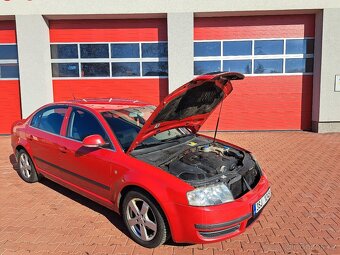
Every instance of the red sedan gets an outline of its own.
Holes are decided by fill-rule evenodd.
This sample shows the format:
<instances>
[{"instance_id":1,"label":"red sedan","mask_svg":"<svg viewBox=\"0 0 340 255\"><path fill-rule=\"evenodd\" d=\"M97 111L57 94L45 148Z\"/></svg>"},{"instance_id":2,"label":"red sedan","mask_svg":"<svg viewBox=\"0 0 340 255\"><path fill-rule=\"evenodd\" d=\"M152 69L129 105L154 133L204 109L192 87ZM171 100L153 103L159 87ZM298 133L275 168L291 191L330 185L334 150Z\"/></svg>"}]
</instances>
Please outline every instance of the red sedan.
<instances>
[{"instance_id":1,"label":"red sedan","mask_svg":"<svg viewBox=\"0 0 340 255\"><path fill-rule=\"evenodd\" d=\"M137 101L118 99L87 99L48 104L39 109L26 119L16 122L12 129L12 146L19 164L18 173L25 182L36 182L42 177L48 178L121 214L124 222L133 240L146 247L155 247L162 244L171 237L177 243L204 243L220 241L242 233L260 214L270 198L271 192L266 176L250 152L227 142L201 135L197 133L210 114L232 91L231 80L244 79L243 75L236 73L218 73L200 76L182 86L165 98L157 108L151 105Z\"/></svg>"}]
</instances>

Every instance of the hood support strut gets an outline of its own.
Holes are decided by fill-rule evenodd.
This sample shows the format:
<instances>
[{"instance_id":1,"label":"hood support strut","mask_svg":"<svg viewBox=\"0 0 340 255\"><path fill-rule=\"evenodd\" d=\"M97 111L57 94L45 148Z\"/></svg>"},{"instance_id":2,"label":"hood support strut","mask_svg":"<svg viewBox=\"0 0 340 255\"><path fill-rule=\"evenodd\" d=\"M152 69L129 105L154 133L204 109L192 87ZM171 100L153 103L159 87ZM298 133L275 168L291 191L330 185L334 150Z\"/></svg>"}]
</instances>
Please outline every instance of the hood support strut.
<instances>
[{"instance_id":1,"label":"hood support strut","mask_svg":"<svg viewBox=\"0 0 340 255\"><path fill-rule=\"evenodd\" d=\"M217 132L219 124L221 112L223 103L223 100L220 104L220 107L218 117L216 124L214 136L213 140L213 144L215 143Z\"/></svg>"}]
</instances>

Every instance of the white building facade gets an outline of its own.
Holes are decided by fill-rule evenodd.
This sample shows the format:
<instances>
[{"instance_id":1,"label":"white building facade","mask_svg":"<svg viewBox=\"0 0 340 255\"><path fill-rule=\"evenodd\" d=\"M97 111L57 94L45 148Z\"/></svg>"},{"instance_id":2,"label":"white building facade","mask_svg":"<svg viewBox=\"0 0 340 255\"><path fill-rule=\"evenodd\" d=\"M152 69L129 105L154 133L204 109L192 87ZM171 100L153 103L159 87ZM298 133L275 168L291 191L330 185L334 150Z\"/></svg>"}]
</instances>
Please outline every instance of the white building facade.
<instances>
[{"instance_id":1,"label":"white building facade","mask_svg":"<svg viewBox=\"0 0 340 255\"><path fill-rule=\"evenodd\" d=\"M20 1L11 0L0 3L0 134L10 134L11 123L17 119L24 118L45 103L85 97L106 97L133 98L157 104L170 92L200 74L217 71L237 71L245 74L245 80L234 83L234 90L224 103L219 130L311 130L317 132L340 132L340 69L340 1L335 0L295 1L233 1L225 0L203 1L199 0L182 1L178 0L166 1L147 0L143 1L129 1L103 0L99 1L77 0L46 1L42 0ZM204 126L205 131L213 129L216 118L215 112Z\"/></svg>"}]
</instances>

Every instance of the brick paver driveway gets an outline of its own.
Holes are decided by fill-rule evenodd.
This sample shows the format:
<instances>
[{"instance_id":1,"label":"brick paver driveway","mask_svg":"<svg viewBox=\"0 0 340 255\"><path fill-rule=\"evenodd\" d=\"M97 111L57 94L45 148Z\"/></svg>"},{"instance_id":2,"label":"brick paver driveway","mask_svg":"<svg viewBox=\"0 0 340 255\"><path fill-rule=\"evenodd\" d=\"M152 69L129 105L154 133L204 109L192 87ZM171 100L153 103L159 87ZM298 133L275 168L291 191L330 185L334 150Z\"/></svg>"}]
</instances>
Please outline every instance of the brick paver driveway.
<instances>
[{"instance_id":1,"label":"brick paver driveway","mask_svg":"<svg viewBox=\"0 0 340 255\"><path fill-rule=\"evenodd\" d=\"M274 254L340 254L340 134L319 134L303 132L256 132L252 133L224 133L219 135L221 138L249 149L254 152L267 174L272 186L273 197L259 220L246 233L227 241L206 245L178 245L170 243L156 249L145 249L137 245L127 237L118 215L66 189L47 180L42 180L41 183L31 184L24 183L15 172L9 160L12 160L9 137L0 137L0 253L24 254L29 253L49 253L56 254L67 253L90 254L208 254L259 254L263 253Z\"/></svg>"}]
</instances>

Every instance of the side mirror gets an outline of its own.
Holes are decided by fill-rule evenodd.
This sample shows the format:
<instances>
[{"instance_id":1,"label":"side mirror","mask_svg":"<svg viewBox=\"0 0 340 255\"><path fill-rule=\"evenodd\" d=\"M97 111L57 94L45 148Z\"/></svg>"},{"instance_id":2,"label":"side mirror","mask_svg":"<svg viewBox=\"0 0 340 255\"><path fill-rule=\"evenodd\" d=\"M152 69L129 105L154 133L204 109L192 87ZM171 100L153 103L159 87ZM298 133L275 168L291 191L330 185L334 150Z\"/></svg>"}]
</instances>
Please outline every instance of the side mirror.
<instances>
[{"instance_id":1,"label":"side mirror","mask_svg":"<svg viewBox=\"0 0 340 255\"><path fill-rule=\"evenodd\" d=\"M102 147L106 145L106 143L101 135L95 134L94 135L90 135L84 138L82 142L83 146L86 147L97 148Z\"/></svg>"}]
</instances>

